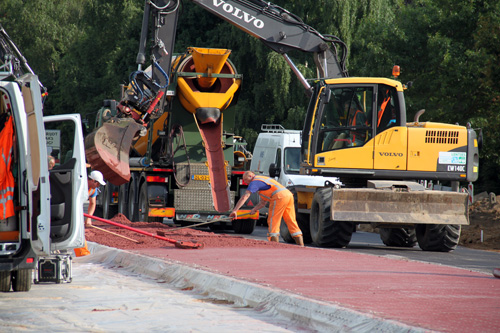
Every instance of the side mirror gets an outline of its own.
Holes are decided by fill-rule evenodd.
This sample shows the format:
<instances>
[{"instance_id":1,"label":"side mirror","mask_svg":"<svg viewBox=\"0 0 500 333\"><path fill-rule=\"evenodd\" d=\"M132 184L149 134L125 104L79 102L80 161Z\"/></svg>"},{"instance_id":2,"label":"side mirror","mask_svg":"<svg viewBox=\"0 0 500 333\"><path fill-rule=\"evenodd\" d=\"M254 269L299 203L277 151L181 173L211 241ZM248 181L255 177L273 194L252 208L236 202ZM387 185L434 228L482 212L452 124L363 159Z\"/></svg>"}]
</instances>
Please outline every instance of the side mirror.
<instances>
[{"instance_id":1,"label":"side mirror","mask_svg":"<svg viewBox=\"0 0 500 333\"><path fill-rule=\"evenodd\" d=\"M269 167L269 173L270 177L279 177L281 169L280 171L280 169L275 163L271 163Z\"/></svg>"}]
</instances>

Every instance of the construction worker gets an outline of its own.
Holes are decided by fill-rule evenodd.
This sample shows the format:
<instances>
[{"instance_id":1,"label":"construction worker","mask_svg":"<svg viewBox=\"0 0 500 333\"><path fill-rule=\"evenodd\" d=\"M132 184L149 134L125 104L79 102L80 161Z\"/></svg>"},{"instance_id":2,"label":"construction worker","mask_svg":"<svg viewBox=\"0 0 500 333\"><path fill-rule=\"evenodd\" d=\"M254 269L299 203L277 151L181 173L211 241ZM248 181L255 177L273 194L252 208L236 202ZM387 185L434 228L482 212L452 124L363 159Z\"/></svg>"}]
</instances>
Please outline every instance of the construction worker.
<instances>
[{"instance_id":1,"label":"construction worker","mask_svg":"<svg viewBox=\"0 0 500 333\"><path fill-rule=\"evenodd\" d=\"M106 183L103 178L102 172L95 170L89 174L88 179L88 192L89 196L88 215L93 215L95 211L96 205L96 198L98 194L98 189L99 185L105 185ZM84 256L90 254L87 245L86 240L84 247L75 249L75 254L77 257ZM91 218L87 217L85 221L85 227L91 227L92 225Z\"/></svg>"},{"instance_id":2,"label":"construction worker","mask_svg":"<svg viewBox=\"0 0 500 333\"><path fill-rule=\"evenodd\" d=\"M56 163L56 161L54 157L50 155L48 157L48 170L52 170L54 167Z\"/></svg>"},{"instance_id":3,"label":"construction worker","mask_svg":"<svg viewBox=\"0 0 500 333\"><path fill-rule=\"evenodd\" d=\"M283 218L289 230L290 234L298 245L304 246L302 233L296 221L293 194L285 187L270 177L260 176L256 176L252 171L246 171L243 176L243 181L248 184L247 190L237 203L230 214L230 217L237 218L237 212L249 198L252 193L259 192L260 202L251 210L250 214L255 214L259 209L264 207L269 202L268 227L268 240L274 242L279 242L280 228L282 218Z\"/></svg>"},{"instance_id":4,"label":"construction worker","mask_svg":"<svg viewBox=\"0 0 500 333\"><path fill-rule=\"evenodd\" d=\"M106 185L101 171L93 170L88 177L89 202L88 209L88 215L93 215L95 211L96 205L96 200L98 193L98 187L101 185ZM91 218L87 217L84 225L88 227L92 226Z\"/></svg>"}]
</instances>

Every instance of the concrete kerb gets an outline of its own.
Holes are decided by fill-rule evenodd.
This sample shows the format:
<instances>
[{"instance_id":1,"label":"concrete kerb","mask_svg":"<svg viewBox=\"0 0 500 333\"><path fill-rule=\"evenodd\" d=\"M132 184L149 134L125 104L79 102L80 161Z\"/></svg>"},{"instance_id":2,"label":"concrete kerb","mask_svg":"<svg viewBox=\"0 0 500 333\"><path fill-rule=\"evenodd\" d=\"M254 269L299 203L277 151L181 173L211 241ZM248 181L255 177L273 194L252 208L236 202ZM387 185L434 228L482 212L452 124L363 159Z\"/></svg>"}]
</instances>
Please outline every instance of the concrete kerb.
<instances>
[{"instance_id":1,"label":"concrete kerb","mask_svg":"<svg viewBox=\"0 0 500 333\"><path fill-rule=\"evenodd\" d=\"M165 281L174 287L180 289L191 287L198 293L214 298L233 302L239 306L248 306L262 312L267 312L273 315L278 314L303 326L307 326L320 331L355 332L372 332L376 331L387 332L430 332L421 328L409 326L405 324L390 320L386 320L367 314L344 308L338 305L311 299L284 291L218 274L185 265L179 262L140 255L130 252L105 246L88 241L88 247L92 254L81 259L92 262L120 266L134 273Z\"/></svg>"}]
</instances>

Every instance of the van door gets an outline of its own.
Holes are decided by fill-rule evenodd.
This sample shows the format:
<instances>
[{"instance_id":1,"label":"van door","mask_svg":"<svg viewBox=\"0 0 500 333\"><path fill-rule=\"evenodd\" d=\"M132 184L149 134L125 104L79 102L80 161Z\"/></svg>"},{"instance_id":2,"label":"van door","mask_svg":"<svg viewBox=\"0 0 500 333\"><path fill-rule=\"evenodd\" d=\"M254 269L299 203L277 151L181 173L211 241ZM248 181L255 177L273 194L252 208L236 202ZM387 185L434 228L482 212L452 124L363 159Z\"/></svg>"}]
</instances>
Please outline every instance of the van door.
<instances>
[{"instance_id":1,"label":"van door","mask_svg":"<svg viewBox=\"0 0 500 333\"><path fill-rule=\"evenodd\" d=\"M18 133L27 137L26 158L26 176L29 220L27 224L27 232L31 232L32 247L36 254L41 255L46 255L50 254L50 208L48 200L50 195L47 174L46 152L42 114L43 108L37 75L27 74L17 79L20 81L22 89L22 95L26 117L26 134Z\"/></svg>"},{"instance_id":2,"label":"van door","mask_svg":"<svg viewBox=\"0 0 500 333\"><path fill-rule=\"evenodd\" d=\"M50 201L51 221L50 236L53 250L71 249L83 246L85 241L83 213L83 204L88 195L87 174L86 168L83 131L80 114L70 114L66 115L48 116L44 117L48 159L52 156L55 161L54 167L49 170L50 193L51 197Z\"/></svg>"}]
</instances>

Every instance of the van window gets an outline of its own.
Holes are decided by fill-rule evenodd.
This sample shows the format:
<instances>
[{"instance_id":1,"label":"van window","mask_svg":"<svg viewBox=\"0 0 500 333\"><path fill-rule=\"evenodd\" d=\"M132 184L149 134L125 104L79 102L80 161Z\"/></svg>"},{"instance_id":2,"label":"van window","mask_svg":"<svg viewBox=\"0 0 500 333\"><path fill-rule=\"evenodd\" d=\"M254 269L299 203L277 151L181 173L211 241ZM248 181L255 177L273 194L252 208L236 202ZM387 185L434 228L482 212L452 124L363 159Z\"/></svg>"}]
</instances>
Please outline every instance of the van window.
<instances>
[{"instance_id":1,"label":"van window","mask_svg":"<svg viewBox=\"0 0 500 333\"><path fill-rule=\"evenodd\" d=\"M300 164L300 147L294 147L292 148L285 148L285 155L284 159L285 173L290 174L299 174Z\"/></svg>"}]
</instances>

